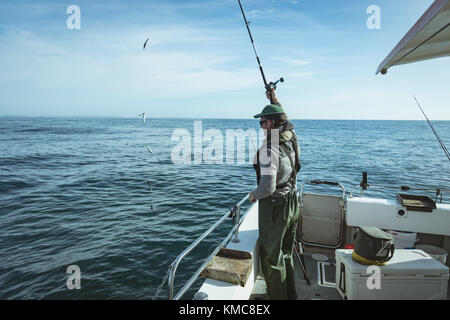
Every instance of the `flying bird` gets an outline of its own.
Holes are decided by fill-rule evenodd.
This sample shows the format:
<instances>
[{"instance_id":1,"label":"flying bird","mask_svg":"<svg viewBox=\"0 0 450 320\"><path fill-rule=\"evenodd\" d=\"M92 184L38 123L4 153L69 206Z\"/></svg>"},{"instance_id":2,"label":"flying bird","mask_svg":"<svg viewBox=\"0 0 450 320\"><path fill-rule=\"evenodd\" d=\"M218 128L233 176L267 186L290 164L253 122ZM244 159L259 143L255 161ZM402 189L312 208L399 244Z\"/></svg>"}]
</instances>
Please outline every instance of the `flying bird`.
<instances>
[{"instance_id":1,"label":"flying bird","mask_svg":"<svg viewBox=\"0 0 450 320\"><path fill-rule=\"evenodd\" d=\"M149 40L149 39L148 37L143 46L143 50L145 50L147 43Z\"/></svg>"},{"instance_id":2,"label":"flying bird","mask_svg":"<svg viewBox=\"0 0 450 320\"><path fill-rule=\"evenodd\" d=\"M137 116L142 117L142 120L145 124L145 121L146 117L145 112L142 113Z\"/></svg>"},{"instance_id":3,"label":"flying bird","mask_svg":"<svg viewBox=\"0 0 450 320\"><path fill-rule=\"evenodd\" d=\"M151 184L149 179L145 182L148 184L150 191L152 191L152 189Z\"/></svg>"}]
</instances>

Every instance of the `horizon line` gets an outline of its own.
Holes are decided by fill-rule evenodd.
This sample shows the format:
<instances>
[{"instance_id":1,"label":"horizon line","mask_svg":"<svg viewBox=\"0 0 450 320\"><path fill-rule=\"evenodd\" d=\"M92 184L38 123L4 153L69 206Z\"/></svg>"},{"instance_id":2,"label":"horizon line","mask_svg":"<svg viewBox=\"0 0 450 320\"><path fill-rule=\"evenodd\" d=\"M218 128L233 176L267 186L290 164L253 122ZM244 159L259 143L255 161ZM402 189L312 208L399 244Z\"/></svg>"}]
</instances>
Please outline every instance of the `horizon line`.
<instances>
[{"instance_id":1,"label":"horizon line","mask_svg":"<svg viewBox=\"0 0 450 320\"><path fill-rule=\"evenodd\" d=\"M0 115L0 119L3 118L75 118L96 119L100 118L109 119L134 119L139 120L139 117L110 116L89 115L80 115L60 116L54 115L36 115L32 116L28 115ZM295 120L331 121L426 121L426 119L346 119L324 118L289 118L288 120ZM245 118L226 118L204 117L160 117L148 118L147 116L146 121L151 121L151 119L160 120L170 119L189 120L257 120L253 117ZM450 121L450 119L433 119L429 121Z\"/></svg>"}]
</instances>

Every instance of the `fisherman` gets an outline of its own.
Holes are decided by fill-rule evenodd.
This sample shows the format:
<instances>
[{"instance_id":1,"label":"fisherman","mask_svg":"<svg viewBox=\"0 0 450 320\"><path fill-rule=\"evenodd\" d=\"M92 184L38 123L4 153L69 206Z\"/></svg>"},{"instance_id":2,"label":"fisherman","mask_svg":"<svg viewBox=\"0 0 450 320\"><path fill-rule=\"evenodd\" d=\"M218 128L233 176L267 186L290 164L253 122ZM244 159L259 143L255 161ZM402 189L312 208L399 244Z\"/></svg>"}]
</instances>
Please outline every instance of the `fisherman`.
<instances>
[{"instance_id":1,"label":"fisherman","mask_svg":"<svg viewBox=\"0 0 450 320\"><path fill-rule=\"evenodd\" d=\"M260 125L266 137L255 157L254 164L257 175L258 186L250 192L249 197L250 201L255 202L259 199L259 227L260 257L263 274L266 282L269 299L297 299L295 285L293 255L293 247L296 242L296 233L299 216L299 207L297 191L297 174L300 169L299 151L298 140L293 125L288 119L275 94L273 88L265 94L272 104L266 106L261 113L254 116L254 118L260 118Z\"/></svg>"}]
</instances>

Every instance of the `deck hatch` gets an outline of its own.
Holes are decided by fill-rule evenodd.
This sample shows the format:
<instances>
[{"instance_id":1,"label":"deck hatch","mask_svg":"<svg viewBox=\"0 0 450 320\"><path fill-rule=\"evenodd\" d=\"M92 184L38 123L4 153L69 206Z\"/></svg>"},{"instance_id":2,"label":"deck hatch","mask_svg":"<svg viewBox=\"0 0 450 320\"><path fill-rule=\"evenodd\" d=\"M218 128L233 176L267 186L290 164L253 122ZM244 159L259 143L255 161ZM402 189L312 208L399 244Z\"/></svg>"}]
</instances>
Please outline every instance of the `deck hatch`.
<instances>
[{"instance_id":1,"label":"deck hatch","mask_svg":"<svg viewBox=\"0 0 450 320\"><path fill-rule=\"evenodd\" d=\"M210 261L201 273L203 277L221 281L240 285L244 287L249 277L252 270L252 265L253 261L251 253L243 251L222 248Z\"/></svg>"}]
</instances>

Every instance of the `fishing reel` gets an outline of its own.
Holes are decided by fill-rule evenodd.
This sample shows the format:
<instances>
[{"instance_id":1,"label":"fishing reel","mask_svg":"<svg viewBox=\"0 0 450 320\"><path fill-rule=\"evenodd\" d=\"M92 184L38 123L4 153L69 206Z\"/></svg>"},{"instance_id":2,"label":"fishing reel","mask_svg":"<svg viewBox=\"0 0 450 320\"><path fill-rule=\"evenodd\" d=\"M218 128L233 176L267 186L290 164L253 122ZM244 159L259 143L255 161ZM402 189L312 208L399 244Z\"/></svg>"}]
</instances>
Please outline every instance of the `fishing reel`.
<instances>
[{"instance_id":1,"label":"fishing reel","mask_svg":"<svg viewBox=\"0 0 450 320\"><path fill-rule=\"evenodd\" d=\"M273 94L276 89L276 85L280 82L284 82L284 78L282 76L280 79L275 82L270 82L270 83L266 85L266 94L268 93L269 95L271 104L273 104L277 101L274 100Z\"/></svg>"},{"instance_id":2,"label":"fishing reel","mask_svg":"<svg viewBox=\"0 0 450 320\"><path fill-rule=\"evenodd\" d=\"M270 92L272 88L275 92L276 89L276 85L280 82L282 83L284 82L284 78L282 76L280 79L275 82L271 82L266 86L266 90Z\"/></svg>"}]
</instances>

